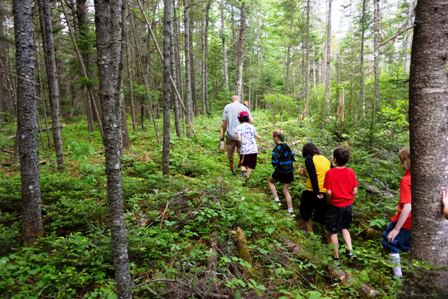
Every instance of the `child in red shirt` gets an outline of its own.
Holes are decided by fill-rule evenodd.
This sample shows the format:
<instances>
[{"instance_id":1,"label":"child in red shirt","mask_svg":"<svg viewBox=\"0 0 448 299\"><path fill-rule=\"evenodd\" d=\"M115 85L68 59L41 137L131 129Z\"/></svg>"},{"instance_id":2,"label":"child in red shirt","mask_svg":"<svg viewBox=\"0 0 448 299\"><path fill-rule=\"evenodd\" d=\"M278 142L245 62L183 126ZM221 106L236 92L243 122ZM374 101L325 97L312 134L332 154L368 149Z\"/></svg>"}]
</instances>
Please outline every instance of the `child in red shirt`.
<instances>
[{"instance_id":1,"label":"child in red shirt","mask_svg":"<svg viewBox=\"0 0 448 299\"><path fill-rule=\"evenodd\" d=\"M348 251L348 257L354 257L349 227L352 221L352 207L357 190L358 183L354 172L352 169L345 166L349 159L349 153L347 149L341 148L336 148L333 154L335 167L329 170L326 174L323 187L327 189L328 204L325 216L324 225L326 230L329 243L334 245L334 258L339 260L338 241L338 232L341 232Z\"/></svg>"},{"instance_id":2,"label":"child in red shirt","mask_svg":"<svg viewBox=\"0 0 448 299\"><path fill-rule=\"evenodd\" d=\"M405 171L405 173L400 182L399 199L397 210L383 234L381 242L385 250L389 251L390 258L393 265L393 269L394 277L398 278L402 278L402 272L400 264L400 251L408 252L411 248L410 242L411 236L412 219L411 214L411 188L410 157L410 151L408 147L400 150L398 154L401 164Z\"/></svg>"}]
</instances>

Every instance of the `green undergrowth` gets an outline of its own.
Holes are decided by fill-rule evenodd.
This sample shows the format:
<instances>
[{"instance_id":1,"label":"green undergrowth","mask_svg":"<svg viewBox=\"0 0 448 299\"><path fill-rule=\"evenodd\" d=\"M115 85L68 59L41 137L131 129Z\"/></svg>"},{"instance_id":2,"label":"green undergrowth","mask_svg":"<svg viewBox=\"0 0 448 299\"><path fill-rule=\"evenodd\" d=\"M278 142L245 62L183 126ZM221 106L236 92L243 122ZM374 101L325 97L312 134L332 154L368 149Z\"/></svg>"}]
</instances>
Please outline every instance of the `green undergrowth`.
<instances>
[{"instance_id":1,"label":"green undergrowth","mask_svg":"<svg viewBox=\"0 0 448 299\"><path fill-rule=\"evenodd\" d=\"M195 120L195 138L171 136L170 176L163 176L161 170L161 147L152 129L130 131L131 145L124 153L122 167L126 219L135 298L210 298L217 294L237 298L358 298L357 286L365 282L378 291L381 297L394 297L400 283L392 280L379 243L379 236L395 206L395 197L400 171L398 161L388 147L367 148L362 145L363 136L350 136L341 142L351 147L352 158L349 166L354 168L360 182L360 192L354 207L353 241L358 257L353 263L343 259L342 266L355 280L351 287L331 279L328 272L330 249L323 242L322 229L317 227L315 235L305 235L298 220L287 217L284 208L273 203L266 182L272 171L270 163L271 132L275 127L285 130L288 142L297 153L297 165L303 164L300 152L302 145L309 141L316 143L327 157L331 157L332 149L340 143L338 135L318 127L312 118L300 123L294 119L272 119L268 113L257 110L254 114L258 132L267 140L261 143L257 168L246 186L241 177L230 175L225 155L218 151L220 117L200 117ZM56 171L51 151L42 147L39 155L47 161L41 165L41 184L45 235L33 247L23 247L20 240L20 180L17 163L5 167L0 182L0 294L7 298L115 298L112 263L103 151L98 133L88 134L85 125L80 122L65 125L63 133L67 169L61 173ZM252 261L241 258L235 241L238 226L244 231ZM291 188L296 212L305 180L298 176ZM6 144L9 139L3 135L0 140ZM384 195L374 190L387 191Z\"/></svg>"}]
</instances>

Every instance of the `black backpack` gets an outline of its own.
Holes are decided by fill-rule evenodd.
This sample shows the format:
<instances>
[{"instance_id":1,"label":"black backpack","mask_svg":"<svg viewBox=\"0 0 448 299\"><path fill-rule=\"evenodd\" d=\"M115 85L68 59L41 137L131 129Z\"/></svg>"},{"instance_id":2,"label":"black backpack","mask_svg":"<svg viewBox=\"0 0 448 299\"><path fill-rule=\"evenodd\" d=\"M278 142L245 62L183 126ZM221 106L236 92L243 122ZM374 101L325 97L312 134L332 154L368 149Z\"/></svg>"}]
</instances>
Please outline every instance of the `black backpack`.
<instances>
[{"instance_id":1,"label":"black backpack","mask_svg":"<svg viewBox=\"0 0 448 299\"><path fill-rule=\"evenodd\" d=\"M276 167L283 172L292 172L293 170L293 162L295 161L293 152L287 144L282 144L277 146L275 150L277 151L278 157L278 162Z\"/></svg>"}]
</instances>

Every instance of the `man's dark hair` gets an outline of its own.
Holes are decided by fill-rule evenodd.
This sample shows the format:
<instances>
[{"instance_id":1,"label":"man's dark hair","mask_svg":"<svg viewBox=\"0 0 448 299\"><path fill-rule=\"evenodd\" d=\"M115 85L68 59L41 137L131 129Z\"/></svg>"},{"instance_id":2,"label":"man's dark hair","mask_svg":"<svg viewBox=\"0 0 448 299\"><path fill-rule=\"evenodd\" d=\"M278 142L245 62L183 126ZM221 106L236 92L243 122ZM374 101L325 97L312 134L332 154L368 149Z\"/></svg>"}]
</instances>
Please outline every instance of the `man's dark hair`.
<instances>
[{"instance_id":1,"label":"man's dark hair","mask_svg":"<svg viewBox=\"0 0 448 299\"><path fill-rule=\"evenodd\" d=\"M304 158L309 157L311 157L315 155L316 154L320 154L320 152L316 145L315 145L312 143L308 143L304 145L302 149L302 155Z\"/></svg>"},{"instance_id":2,"label":"man's dark hair","mask_svg":"<svg viewBox=\"0 0 448 299\"><path fill-rule=\"evenodd\" d=\"M337 166L344 166L349 160L349 152L347 149L343 148L336 148L333 153L333 157L335 158Z\"/></svg>"}]
</instances>

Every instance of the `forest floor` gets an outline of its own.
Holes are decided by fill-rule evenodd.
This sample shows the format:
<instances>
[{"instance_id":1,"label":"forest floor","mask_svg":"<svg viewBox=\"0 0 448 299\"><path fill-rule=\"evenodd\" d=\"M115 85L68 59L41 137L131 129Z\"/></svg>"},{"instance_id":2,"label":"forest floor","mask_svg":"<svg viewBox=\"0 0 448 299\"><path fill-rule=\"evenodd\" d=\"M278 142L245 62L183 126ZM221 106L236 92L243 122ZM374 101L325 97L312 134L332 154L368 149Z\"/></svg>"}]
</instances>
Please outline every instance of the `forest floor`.
<instances>
[{"instance_id":1,"label":"forest floor","mask_svg":"<svg viewBox=\"0 0 448 299\"><path fill-rule=\"evenodd\" d=\"M216 116L195 118L196 137L192 140L172 135L170 176L164 177L161 172L161 146L150 127L145 131L130 129L131 145L123 156L122 171L130 256L135 298L356 298L360 296L358 289L364 283L377 290L380 298L393 298L400 287L400 281L393 280L379 240L382 230L395 210L398 184L401 171L395 153L382 147L368 149L362 135L349 137L344 143L352 148L350 165L356 172L360 183L360 192L354 203L354 221L351 231L357 258L353 261L342 258L341 267L351 278L350 283L339 281L330 275L332 262L328 246L323 242L323 229L317 226L313 235L305 234L299 220L287 217L285 207L279 207L274 203L266 182L273 169L270 164L271 144L261 144L257 168L246 186L241 176L231 176L225 155L218 150L220 118ZM99 134L88 135L84 122L64 124L63 136L67 170L58 173L50 150L41 150L41 182L45 235L33 247L23 247L20 242L20 177L18 164L9 164L9 154L0 152L0 295L7 298L55 297L114 298L114 287L106 195L103 151ZM272 129L281 128L286 132L287 141L297 153L297 166L302 166L301 146L310 140L320 147L324 155L330 157L333 149L341 142L336 135L317 127L311 119L300 123L294 119L274 119L267 113L257 110L254 114L257 132L270 142ZM291 188L296 214L306 179L297 175ZM0 131L0 147L12 147L13 127ZM240 229L244 232L249 250L245 252Z\"/></svg>"}]
</instances>

